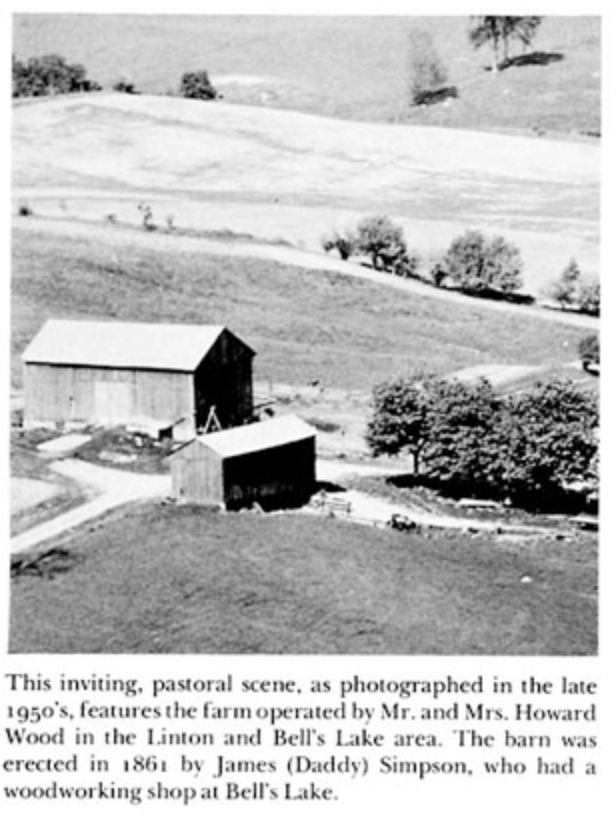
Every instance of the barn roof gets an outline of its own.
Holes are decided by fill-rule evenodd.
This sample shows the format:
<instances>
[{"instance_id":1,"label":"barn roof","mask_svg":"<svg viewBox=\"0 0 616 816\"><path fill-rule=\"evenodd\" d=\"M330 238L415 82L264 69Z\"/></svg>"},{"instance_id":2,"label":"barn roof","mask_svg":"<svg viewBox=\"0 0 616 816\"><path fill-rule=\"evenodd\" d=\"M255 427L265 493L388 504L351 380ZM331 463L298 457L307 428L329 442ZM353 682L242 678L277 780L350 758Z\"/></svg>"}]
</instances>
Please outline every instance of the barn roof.
<instances>
[{"instance_id":1,"label":"barn roof","mask_svg":"<svg viewBox=\"0 0 616 816\"><path fill-rule=\"evenodd\" d=\"M194 371L212 347L225 328L221 326L178 324L156 324L117 322L113 321L101 322L82 320L48 320L22 354L23 362L113 368L129 368L174 371Z\"/></svg>"},{"instance_id":2,"label":"barn roof","mask_svg":"<svg viewBox=\"0 0 616 816\"><path fill-rule=\"evenodd\" d=\"M294 414L284 416L212 433L198 436L195 441L205 446L224 458L231 458L251 453L278 447L316 437L316 430Z\"/></svg>"}]
</instances>

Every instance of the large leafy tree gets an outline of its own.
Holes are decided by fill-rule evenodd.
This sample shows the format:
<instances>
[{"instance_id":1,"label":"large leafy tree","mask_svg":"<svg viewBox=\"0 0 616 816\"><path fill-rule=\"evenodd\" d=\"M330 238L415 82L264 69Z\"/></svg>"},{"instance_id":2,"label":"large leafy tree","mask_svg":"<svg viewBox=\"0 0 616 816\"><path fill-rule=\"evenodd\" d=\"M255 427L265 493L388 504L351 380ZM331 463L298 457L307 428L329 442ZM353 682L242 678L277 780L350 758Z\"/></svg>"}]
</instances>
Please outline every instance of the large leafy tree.
<instances>
[{"instance_id":1,"label":"large leafy tree","mask_svg":"<svg viewBox=\"0 0 616 816\"><path fill-rule=\"evenodd\" d=\"M42 96L60 93L72 93L82 91L100 90L100 85L87 79L85 68L79 64L69 64L62 56L55 54L50 54L40 57L34 57L23 63L13 55L12 62L12 97Z\"/></svg>"},{"instance_id":2,"label":"large leafy tree","mask_svg":"<svg viewBox=\"0 0 616 816\"><path fill-rule=\"evenodd\" d=\"M509 48L512 40L517 40L527 46L531 43L542 20L541 16L473 16L469 37L476 49L488 43L492 48L492 71L497 72L501 64L506 64L509 58Z\"/></svg>"},{"instance_id":3,"label":"large leafy tree","mask_svg":"<svg viewBox=\"0 0 616 816\"><path fill-rule=\"evenodd\" d=\"M464 291L477 294L492 291L511 293L521 288L523 281L523 263L519 249L498 235L492 238L477 230L468 230L463 234L454 239L442 261L442 266L446 276Z\"/></svg>"},{"instance_id":4,"label":"large leafy tree","mask_svg":"<svg viewBox=\"0 0 616 816\"><path fill-rule=\"evenodd\" d=\"M433 377L410 377L377 386L374 391L374 412L368 427L367 440L374 454L412 453L417 474L422 473L445 485L474 492L486 492L540 505L554 496L562 496L568 485L581 481L591 485L597 476L599 410L596 395L580 389L568 379L540 384L521 394L501 399L486 380L470 383Z\"/></svg>"},{"instance_id":5,"label":"large leafy tree","mask_svg":"<svg viewBox=\"0 0 616 816\"><path fill-rule=\"evenodd\" d=\"M373 391L373 415L367 426L366 440L374 454L397 454L401 452L409 453L413 458L415 474L419 473L422 453L429 437L429 415L431 396L420 375L414 377L397 379L390 382L377 385Z\"/></svg>"},{"instance_id":6,"label":"large leafy tree","mask_svg":"<svg viewBox=\"0 0 616 816\"><path fill-rule=\"evenodd\" d=\"M368 255L374 268L386 271L395 271L396 267L404 263L408 256L408 252L402 228L392 222L388 216L382 215L364 217L358 224L356 230L355 246L358 253Z\"/></svg>"},{"instance_id":7,"label":"large leafy tree","mask_svg":"<svg viewBox=\"0 0 616 816\"><path fill-rule=\"evenodd\" d=\"M506 455L507 469L506 480L513 493L523 494L558 491L573 483L591 479L598 452L599 407L596 394L579 389L570 379L539 384L527 392L509 398L506 405L510 423Z\"/></svg>"},{"instance_id":8,"label":"large leafy tree","mask_svg":"<svg viewBox=\"0 0 616 816\"><path fill-rule=\"evenodd\" d=\"M498 485L502 468L500 455L502 426L501 416L502 406L489 382L483 378L475 383L467 383L455 380L435 379L428 383L430 408L428 414L429 432L423 458L423 463L427 474L443 482L476 487Z\"/></svg>"}]
</instances>

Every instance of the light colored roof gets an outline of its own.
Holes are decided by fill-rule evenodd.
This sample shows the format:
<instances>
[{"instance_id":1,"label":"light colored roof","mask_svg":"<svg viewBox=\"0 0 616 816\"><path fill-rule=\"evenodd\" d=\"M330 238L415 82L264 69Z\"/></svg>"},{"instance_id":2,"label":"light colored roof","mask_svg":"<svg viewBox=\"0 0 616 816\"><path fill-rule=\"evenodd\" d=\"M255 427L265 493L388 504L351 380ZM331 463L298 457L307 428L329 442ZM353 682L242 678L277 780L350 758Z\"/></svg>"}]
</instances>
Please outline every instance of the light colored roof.
<instances>
[{"instance_id":1,"label":"light colored roof","mask_svg":"<svg viewBox=\"0 0 616 816\"><path fill-rule=\"evenodd\" d=\"M154 370L194 371L223 331L225 327L204 325L131 323L119 322L98 322L82 320L49 320L29 344L22 356L24 362L116 368L140 368Z\"/></svg>"},{"instance_id":2,"label":"light colored roof","mask_svg":"<svg viewBox=\"0 0 616 816\"><path fill-rule=\"evenodd\" d=\"M224 458L231 458L250 453L278 447L316 437L316 430L294 414L284 416L212 433L202 435L197 437L196 441L202 444Z\"/></svg>"}]
</instances>

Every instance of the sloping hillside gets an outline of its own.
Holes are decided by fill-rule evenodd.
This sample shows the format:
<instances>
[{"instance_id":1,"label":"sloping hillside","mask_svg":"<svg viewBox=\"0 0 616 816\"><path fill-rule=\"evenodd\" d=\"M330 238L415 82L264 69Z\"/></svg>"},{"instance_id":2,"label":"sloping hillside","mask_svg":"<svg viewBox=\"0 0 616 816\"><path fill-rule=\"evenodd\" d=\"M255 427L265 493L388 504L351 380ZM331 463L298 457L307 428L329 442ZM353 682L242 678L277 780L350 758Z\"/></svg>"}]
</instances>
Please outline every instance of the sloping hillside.
<instances>
[{"instance_id":1,"label":"sloping hillside","mask_svg":"<svg viewBox=\"0 0 616 816\"><path fill-rule=\"evenodd\" d=\"M536 129L563 134L600 131L600 19L596 17L545 17L531 50L538 56L493 78L484 68L490 60L489 48L475 51L468 42L469 17L312 16L205 15L201 16L21 14L14 18L14 50L20 58L57 52L86 66L89 74L107 87L123 77L147 94L175 91L184 71L206 69L229 101L291 109L360 120L385 121L413 121L464 128L514 130ZM409 107L410 32L418 29L429 32L460 96L449 104L422 109Z\"/></svg>"},{"instance_id":2,"label":"sloping hillside","mask_svg":"<svg viewBox=\"0 0 616 816\"><path fill-rule=\"evenodd\" d=\"M599 148L594 144L551 141L447 129L345 122L286 111L158 97L101 94L30 102L16 106L13 117L13 161L15 198L28 200L37 214L100 219L111 212L122 221L138 221L137 202L148 200L158 220L172 214L176 226L204 229L229 229L318 250L320 237L328 228L352 223L366 213L385 212L404 224L410 245L429 255L442 252L453 236L465 228L481 228L506 234L520 246L525 257L527 289L537 292L575 255L586 274L598 272Z\"/></svg>"}]
</instances>

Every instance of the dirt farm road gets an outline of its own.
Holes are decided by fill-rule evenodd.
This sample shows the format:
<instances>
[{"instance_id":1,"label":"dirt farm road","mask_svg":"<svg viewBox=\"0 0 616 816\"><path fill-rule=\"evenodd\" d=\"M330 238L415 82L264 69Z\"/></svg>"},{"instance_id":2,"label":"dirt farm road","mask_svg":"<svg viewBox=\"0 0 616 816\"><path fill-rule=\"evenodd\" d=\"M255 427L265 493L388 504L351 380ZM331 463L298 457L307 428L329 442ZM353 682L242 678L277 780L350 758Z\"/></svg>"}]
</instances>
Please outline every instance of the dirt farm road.
<instances>
[{"instance_id":1,"label":"dirt farm road","mask_svg":"<svg viewBox=\"0 0 616 816\"><path fill-rule=\"evenodd\" d=\"M55 518L41 524L11 539L10 544L11 553L22 552L88 522L110 510L128 503L163 498L171 494L170 475L157 475L137 474L70 459L53 462L51 469L65 477L75 480L93 497L84 504ZM350 521L371 524L385 524L394 513L400 513L420 525L464 529L472 527L478 530L493 530L499 525L494 522L454 517L430 513L408 505L399 505L383 499L373 497L360 491L350 489L337 492L335 496L349 504L350 512L342 516ZM322 482L335 483L351 476L384 475L388 473L399 472L399 468L390 468L386 466L317 459L317 479ZM506 526L508 533L538 532L537 528L529 528Z\"/></svg>"},{"instance_id":2,"label":"dirt farm road","mask_svg":"<svg viewBox=\"0 0 616 816\"><path fill-rule=\"evenodd\" d=\"M23 551L89 521L114 508L124 504L168 495L170 491L170 479L167 475L160 476L129 473L115 469L98 466L75 460L67 459L55 462L50 466L55 472L80 484L94 498L82 505L35 527L11 539L10 546L12 553Z\"/></svg>"},{"instance_id":3,"label":"dirt farm road","mask_svg":"<svg viewBox=\"0 0 616 816\"><path fill-rule=\"evenodd\" d=\"M592 329L598 329L598 318L574 313L476 298L472 299L456 292L431 286L416 280L405 279L375 271L351 262L339 260L324 254L288 247L253 242L245 243L232 243L185 236L143 231L139 229L70 219L42 218L13 218L14 228L27 232L56 234L101 241L108 246L138 245L149 249L265 259L318 272L331 271L393 288L411 294L457 303L464 303L480 309L510 313Z\"/></svg>"}]
</instances>

